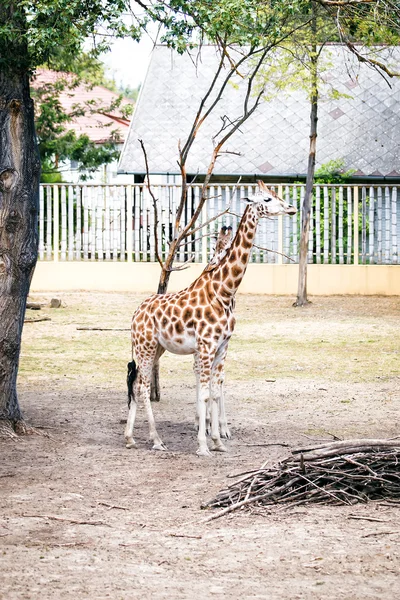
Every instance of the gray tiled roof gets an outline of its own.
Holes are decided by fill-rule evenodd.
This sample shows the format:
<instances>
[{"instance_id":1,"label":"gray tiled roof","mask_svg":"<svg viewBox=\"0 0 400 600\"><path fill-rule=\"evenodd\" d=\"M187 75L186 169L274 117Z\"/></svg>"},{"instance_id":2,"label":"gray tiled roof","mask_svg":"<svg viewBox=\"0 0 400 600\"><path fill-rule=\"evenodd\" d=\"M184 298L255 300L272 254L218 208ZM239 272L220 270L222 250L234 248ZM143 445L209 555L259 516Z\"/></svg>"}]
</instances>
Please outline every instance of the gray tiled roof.
<instances>
[{"instance_id":1,"label":"gray tiled roof","mask_svg":"<svg viewBox=\"0 0 400 600\"><path fill-rule=\"evenodd\" d=\"M326 89L322 89L319 105L317 156L317 166L334 159L343 159L346 169L353 168L361 175L400 175L400 81L395 78L391 80L391 89L379 73L365 65L359 66L355 58L338 46L330 46L327 50L331 66L323 75L331 86L350 97L330 98ZM181 56L164 46L156 46L131 124L127 140L120 159L119 172L145 173L144 160L138 139L144 139L151 173L179 173L177 162L179 140L185 140L201 98L215 70L218 58L214 46L205 46L196 65L187 55ZM263 102L257 110L230 139L224 150L241 154L224 154L217 160L214 174L253 174L273 176L305 173L308 159L310 106L305 91L297 90ZM231 119L240 114L243 85L237 87L229 86L217 108L199 133L188 159L187 173L201 173L206 171L213 146L212 137L220 127L222 115L228 115ZM400 48L392 49L391 62L400 63Z\"/></svg>"}]
</instances>

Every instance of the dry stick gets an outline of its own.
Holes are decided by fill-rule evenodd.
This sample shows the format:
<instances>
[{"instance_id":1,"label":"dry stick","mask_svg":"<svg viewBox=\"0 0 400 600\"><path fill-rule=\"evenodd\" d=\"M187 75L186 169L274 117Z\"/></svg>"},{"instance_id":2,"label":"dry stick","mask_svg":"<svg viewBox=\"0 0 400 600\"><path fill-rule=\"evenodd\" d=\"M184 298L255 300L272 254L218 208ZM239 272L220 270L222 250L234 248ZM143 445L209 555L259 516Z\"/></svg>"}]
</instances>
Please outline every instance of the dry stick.
<instances>
[{"instance_id":1,"label":"dry stick","mask_svg":"<svg viewBox=\"0 0 400 600\"><path fill-rule=\"evenodd\" d=\"M45 321L51 321L51 318L47 317L42 317L44 318L30 319L26 319L25 318L24 323L35 323Z\"/></svg>"},{"instance_id":2,"label":"dry stick","mask_svg":"<svg viewBox=\"0 0 400 600\"><path fill-rule=\"evenodd\" d=\"M130 331L130 328L110 328L92 327L77 327L76 330L83 331Z\"/></svg>"},{"instance_id":3,"label":"dry stick","mask_svg":"<svg viewBox=\"0 0 400 600\"><path fill-rule=\"evenodd\" d=\"M260 246L256 244L252 244L254 245L252 246L261 250L267 251L268 253L272 253L277 254L295 263L296 261L284 253L274 250L264 247Z\"/></svg>"},{"instance_id":4,"label":"dry stick","mask_svg":"<svg viewBox=\"0 0 400 600\"><path fill-rule=\"evenodd\" d=\"M333 499L338 501L343 504L347 504L347 503L339 498L334 494L323 488L319 486L314 482L308 478L303 474L299 473L299 476L324 494L326 494L333 498Z\"/></svg>"},{"instance_id":5,"label":"dry stick","mask_svg":"<svg viewBox=\"0 0 400 600\"><path fill-rule=\"evenodd\" d=\"M219 512L201 521L203 523L208 523L229 513L239 509L249 504L254 503L260 500L263 500L276 494L286 489L294 484L298 479L298 477L295 477L285 484L278 488L263 494L258 495L252 498L238 502L237 503L225 508Z\"/></svg>"},{"instance_id":6,"label":"dry stick","mask_svg":"<svg viewBox=\"0 0 400 600\"><path fill-rule=\"evenodd\" d=\"M380 532L374 532L360 536L363 538L374 537L372 536L386 535L399 534L400 532L400 531L384 531Z\"/></svg>"},{"instance_id":7,"label":"dry stick","mask_svg":"<svg viewBox=\"0 0 400 600\"><path fill-rule=\"evenodd\" d=\"M106 507L109 509L114 509L127 510L125 511L130 510L129 508L117 505L112 505L105 502L99 502L96 504L101 505Z\"/></svg>"},{"instance_id":8,"label":"dry stick","mask_svg":"<svg viewBox=\"0 0 400 600\"><path fill-rule=\"evenodd\" d=\"M174 533L168 533L167 535L171 537L181 538L198 539L202 539L202 535L193 535Z\"/></svg>"},{"instance_id":9,"label":"dry stick","mask_svg":"<svg viewBox=\"0 0 400 600\"><path fill-rule=\"evenodd\" d=\"M148 164L147 153L142 139L138 139L140 144L144 155L146 170L147 181L146 186L150 194L153 201L154 219L154 228L155 248L155 252L157 260L163 270L164 266L161 258L159 253L158 234L158 218L157 201L151 188L150 181L150 177Z\"/></svg>"},{"instance_id":10,"label":"dry stick","mask_svg":"<svg viewBox=\"0 0 400 600\"><path fill-rule=\"evenodd\" d=\"M101 521L82 521L66 518L51 515L29 514L23 514L20 516L27 518L40 518L59 521L68 522L73 524L88 525L109 525Z\"/></svg>"},{"instance_id":11,"label":"dry stick","mask_svg":"<svg viewBox=\"0 0 400 600\"><path fill-rule=\"evenodd\" d=\"M245 499L246 500L249 498L252 488L255 483L256 482L259 475L260 471L262 471L268 463L268 460L264 462L259 471L253 478L248 489Z\"/></svg>"},{"instance_id":12,"label":"dry stick","mask_svg":"<svg viewBox=\"0 0 400 600\"><path fill-rule=\"evenodd\" d=\"M364 516L354 515L350 515L346 518L353 520L363 520L377 522L389 522L389 520L387 519L381 519L373 517Z\"/></svg>"},{"instance_id":13,"label":"dry stick","mask_svg":"<svg viewBox=\"0 0 400 600\"><path fill-rule=\"evenodd\" d=\"M339 449L349 447L347 448L363 447L367 446L372 447L378 446L387 447L400 447L400 442L395 442L394 440L378 439L374 438L370 439L361 439L343 440L335 442L326 443L311 447L296 448L292 450L292 454L300 453L304 453L309 452L315 450L328 448L331 449Z\"/></svg>"},{"instance_id":14,"label":"dry stick","mask_svg":"<svg viewBox=\"0 0 400 600\"><path fill-rule=\"evenodd\" d=\"M239 446L250 447L266 447L275 446L290 447L290 444L286 443L253 443L255 444L249 443L251 444L239 444Z\"/></svg>"}]
</instances>

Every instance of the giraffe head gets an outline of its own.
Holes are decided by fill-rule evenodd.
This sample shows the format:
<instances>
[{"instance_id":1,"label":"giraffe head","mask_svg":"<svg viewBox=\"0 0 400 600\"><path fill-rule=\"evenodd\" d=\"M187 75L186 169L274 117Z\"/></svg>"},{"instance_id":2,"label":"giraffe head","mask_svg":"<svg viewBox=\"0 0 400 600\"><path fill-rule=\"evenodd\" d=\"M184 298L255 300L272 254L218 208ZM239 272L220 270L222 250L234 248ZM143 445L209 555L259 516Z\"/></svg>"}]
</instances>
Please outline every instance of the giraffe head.
<instances>
[{"instance_id":1,"label":"giraffe head","mask_svg":"<svg viewBox=\"0 0 400 600\"><path fill-rule=\"evenodd\" d=\"M296 208L283 200L273 191L268 188L263 181L257 181L259 190L253 195L243 199L252 204L253 204L259 217L276 216L284 214L292 215L296 214L297 210Z\"/></svg>"}]
</instances>

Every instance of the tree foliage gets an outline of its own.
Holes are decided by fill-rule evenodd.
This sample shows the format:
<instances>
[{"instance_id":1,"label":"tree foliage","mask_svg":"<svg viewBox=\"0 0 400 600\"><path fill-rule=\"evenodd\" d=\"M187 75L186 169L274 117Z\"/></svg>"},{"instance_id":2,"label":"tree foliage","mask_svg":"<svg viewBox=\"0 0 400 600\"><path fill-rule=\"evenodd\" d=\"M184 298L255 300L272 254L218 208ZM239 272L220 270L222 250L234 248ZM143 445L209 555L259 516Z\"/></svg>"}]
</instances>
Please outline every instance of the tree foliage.
<instances>
[{"instance_id":1,"label":"tree foliage","mask_svg":"<svg viewBox=\"0 0 400 600\"><path fill-rule=\"evenodd\" d=\"M66 74L36 86L30 91L35 101L35 121L39 150L42 166L42 181L55 182L54 175L59 171L61 163L68 159L76 161L82 178L86 179L102 165L108 164L117 159L119 154L118 145L121 141L118 131L107 126L104 127L104 142L98 145L85 134L78 135L68 126L74 118L89 114L110 113L117 109L123 114L125 109L133 109L132 105L125 107L121 106L122 98L121 94L110 106L100 105L95 100L84 104L75 103L68 112L64 107L60 98L61 93L66 92L72 95L78 85L93 87L82 80L82 76Z\"/></svg>"}]
</instances>

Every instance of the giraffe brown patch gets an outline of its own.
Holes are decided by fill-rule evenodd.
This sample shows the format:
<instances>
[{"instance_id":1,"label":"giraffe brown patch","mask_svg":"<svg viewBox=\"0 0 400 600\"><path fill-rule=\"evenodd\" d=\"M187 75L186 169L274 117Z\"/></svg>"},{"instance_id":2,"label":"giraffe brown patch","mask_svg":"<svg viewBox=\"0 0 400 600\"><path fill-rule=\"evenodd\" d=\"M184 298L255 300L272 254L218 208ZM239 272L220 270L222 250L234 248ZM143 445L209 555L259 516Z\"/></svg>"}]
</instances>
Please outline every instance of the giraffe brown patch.
<instances>
[{"instance_id":1,"label":"giraffe brown patch","mask_svg":"<svg viewBox=\"0 0 400 600\"><path fill-rule=\"evenodd\" d=\"M175 326L175 329L176 333L181 334L184 332L184 325L179 321L178 321Z\"/></svg>"},{"instance_id":2,"label":"giraffe brown patch","mask_svg":"<svg viewBox=\"0 0 400 600\"><path fill-rule=\"evenodd\" d=\"M228 278L225 283L226 285L229 289L233 289L234 285L234 283L232 279L230 278Z\"/></svg>"},{"instance_id":3,"label":"giraffe brown patch","mask_svg":"<svg viewBox=\"0 0 400 600\"><path fill-rule=\"evenodd\" d=\"M186 322L190 319L192 318L193 310L191 307L188 307L184 309L182 317L183 321Z\"/></svg>"},{"instance_id":4,"label":"giraffe brown patch","mask_svg":"<svg viewBox=\"0 0 400 600\"><path fill-rule=\"evenodd\" d=\"M172 307L170 306L168 306L166 310L166 315L169 317L171 317L172 311Z\"/></svg>"},{"instance_id":5,"label":"giraffe brown patch","mask_svg":"<svg viewBox=\"0 0 400 600\"><path fill-rule=\"evenodd\" d=\"M215 330L218 335L219 333L219 336L222 332L222 328L218 326L217 326Z\"/></svg>"},{"instance_id":6,"label":"giraffe brown patch","mask_svg":"<svg viewBox=\"0 0 400 600\"><path fill-rule=\"evenodd\" d=\"M162 327L166 327L168 324L169 320L164 316L161 321L161 323Z\"/></svg>"},{"instance_id":7,"label":"giraffe brown patch","mask_svg":"<svg viewBox=\"0 0 400 600\"><path fill-rule=\"evenodd\" d=\"M183 342L183 338L179 337L174 340L177 344L182 344Z\"/></svg>"},{"instance_id":8,"label":"giraffe brown patch","mask_svg":"<svg viewBox=\"0 0 400 600\"><path fill-rule=\"evenodd\" d=\"M181 314L181 310L179 306L175 305L173 309L173 314L176 316L180 316Z\"/></svg>"},{"instance_id":9,"label":"giraffe brown patch","mask_svg":"<svg viewBox=\"0 0 400 600\"><path fill-rule=\"evenodd\" d=\"M187 300L186 302L186 297L182 297L178 300L177 305L181 308L182 308L186 306Z\"/></svg>"},{"instance_id":10,"label":"giraffe brown patch","mask_svg":"<svg viewBox=\"0 0 400 600\"><path fill-rule=\"evenodd\" d=\"M163 313L161 309L159 307L155 313L156 318L159 320L162 318Z\"/></svg>"},{"instance_id":11,"label":"giraffe brown patch","mask_svg":"<svg viewBox=\"0 0 400 600\"><path fill-rule=\"evenodd\" d=\"M199 320L201 319L203 315L203 311L202 308L198 307L195 310L195 317L198 321Z\"/></svg>"},{"instance_id":12,"label":"giraffe brown patch","mask_svg":"<svg viewBox=\"0 0 400 600\"><path fill-rule=\"evenodd\" d=\"M241 257L241 261L244 265L245 264L248 262L248 254L246 251Z\"/></svg>"},{"instance_id":13,"label":"giraffe brown patch","mask_svg":"<svg viewBox=\"0 0 400 600\"><path fill-rule=\"evenodd\" d=\"M167 331L168 331L169 336L172 337L174 333L174 325L172 324L170 324Z\"/></svg>"},{"instance_id":14,"label":"giraffe brown patch","mask_svg":"<svg viewBox=\"0 0 400 600\"><path fill-rule=\"evenodd\" d=\"M218 268L218 270L216 270L213 278L214 281L221 281L221 272Z\"/></svg>"},{"instance_id":15,"label":"giraffe brown patch","mask_svg":"<svg viewBox=\"0 0 400 600\"><path fill-rule=\"evenodd\" d=\"M222 275L223 279L226 279L229 274L229 269L227 265L224 265L222 269Z\"/></svg>"},{"instance_id":16,"label":"giraffe brown patch","mask_svg":"<svg viewBox=\"0 0 400 600\"><path fill-rule=\"evenodd\" d=\"M200 335L201 335L206 327L207 324L206 323L203 319L202 321L200 321L198 329Z\"/></svg>"},{"instance_id":17,"label":"giraffe brown patch","mask_svg":"<svg viewBox=\"0 0 400 600\"><path fill-rule=\"evenodd\" d=\"M205 293L203 289L201 289L199 293L199 301L201 305L207 304L206 303L206 297Z\"/></svg>"},{"instance_id":18,"label":"giraffe brown patch","mask_svg":"<svg viewBox=\"0 0 400 600\"><path fill-rule=\"evenodd\" d=\"M242 269L241 268L237 266L233 266L232 271L232 275L235 279L236 278L242 273Z\"/></svg>"},{"instance_id":19,"label":"giraffe brown patch","mask_svg":"<svg viewBox=\"0 0 400 600\"><path fill-rule=\"evenodd\" d=\"M210 323L212 324L216 323L217 320L215 315L211 309L206 307L204 315L206 320Z\"/></svg>"},{"instance_id":20,"label":"giraffe brown patch","mask_svg":"<svg viewBox=\"0 0 400 600\"><path fill-rule=\"evenodd\" d=\"M252 246L252 241L248 238L243 237L243 239L242 244L243 248L248 249Z\"/></svg>"}]
</instances>

